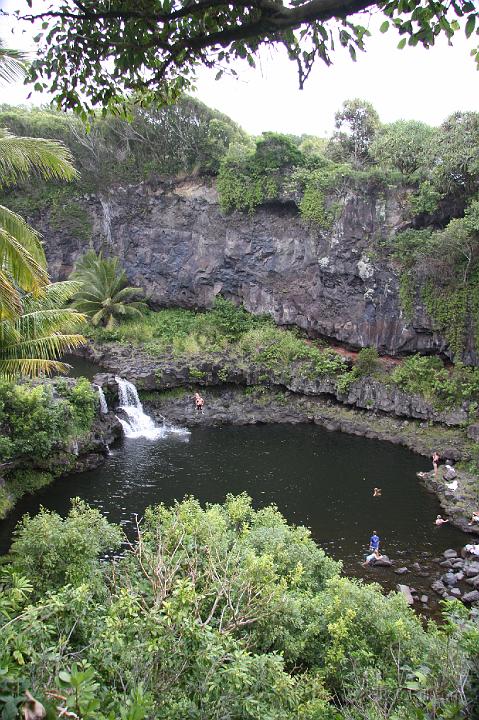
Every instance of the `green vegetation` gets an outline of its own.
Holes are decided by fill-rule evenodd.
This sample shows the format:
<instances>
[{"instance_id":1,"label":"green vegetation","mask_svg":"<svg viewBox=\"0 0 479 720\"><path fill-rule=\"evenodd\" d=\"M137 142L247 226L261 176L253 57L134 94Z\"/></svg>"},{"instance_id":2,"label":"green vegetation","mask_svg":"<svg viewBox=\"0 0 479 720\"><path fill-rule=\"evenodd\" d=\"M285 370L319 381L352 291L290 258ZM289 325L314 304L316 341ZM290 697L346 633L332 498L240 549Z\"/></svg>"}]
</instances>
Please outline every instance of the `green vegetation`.
<instances>
[{"instance_id":1,"label":"green vegetation","mask_svg":"<svg viewBox=\"0 0 479 720\"><path fill-rule=\"evenodd\" d=\"M52 8L32 9L32 3L17 13L19 20L42 28L34 40L38 45L38 53L30 68L30 78L36 91L48 90L62 110L74 109L84 119L98 105L103 111L125 109L125 98L137 92L137 103L146 103L152 99L164 104L170 104L195 85L200 66L217 69L217 79L226 71L237 74L230 65L239 59L246 60L252 68L263 45L284 47L288 58L296 64L300 88L306 82L316 61L321 60L330 65L332 54L339 49L347 49L352 60L364 49L370 32L355 15L361 11L379 9L385 17L380 29L383 34L391 26L402 35L398 47L422 45L427 48L434 46L437 36L445 36L449 42L461 29L468 38L476 32L477 9L473 2L436 2L433 7L425 0L417 0L412 6L397 0L349 2L338 0L325 5L312 0L299 0L295 3L250 1L218 4L217 0L205 0L198 6L176 0L158 4L157 0L143 0L140 13L118 0L85 1L72 6L68 0L61 0ZM479 63L479 51L475 47L471 53ZM100 61L109 58L108 64Z\"/></svg>"},{"instance_id":2,"label":"green vegetation","mask_svg":"<svg viewBox=\"0 0 479 720\"><path fill-rule=\"evenodd\" d=\"M0 380L0 463L12 462L12 470L7 469L6 484L0 488L0 517L4 516L18 498L26 492L32 492L51 480L55 467L54 454L65 450L70 441L82 438L90 431L96 412L98 398L89 381L83 378L75 381L60 378L49 384L26 383L19 385ZM17 463L22 469L16 468Z\"/></svg>"},{"instance_id":3,"label":"green vegetation","mask_svg":"<svg viewBox=\"0 0 479 720\"><path fill-rule=\"evenodd\" d=\"M207 505L204 509L192 498L167 509L163 505L148 510L137 539L121 556L107 563L98 560L108 550L118 548L122 538L119 528L109 524L97 511L76 500L67 519L42 509L35 518L25 517L16 530L10 562L1 568L0 621L0 709L5 717L17 718L28 690L52 718L73 713L82 720L175 720L230 717L245 720L345 720L365 718L445 719L473 717L479 641L477 618L455 602L448 604L445 624L424 626L398 593L384 597L378 587L339 577L339 567L313 542L307 529L289 526L274 506L254 511L249 498L228 496L224 505Z\"/></svg>"},{"instance_id":4,"label":"green vegetation","mask_svg":"<svg viewBox=\"0 0 479 720\"><path fill-rule=\"evenodd\" d=\"M45 255L39 235L19 214L0 204L0 377L11 378L21 375L33 377L64 368L55 358L84 342L84 338L75 332L85 319L72 309L63 309L63 304L72 292L69 283L49 284ZM77 175L70 152L62 143L52 139L16 136L0 124L0 190L10 189L27 178L50 180L72 181ZM4 48L0 41L0 79L7 82L24 74L26 70L24 54Z\"/></svg>"},{"instance_id":5,"label":"green vegetation","mask_svg":"<svg viewBox=\"0 0 479 720\"><path fill-rule=\"evenodd\" d=\"M458 362L454 367L449 370L445 368L439 358L415 355L406 359L394 369L390 379L405 391L422 395L431 401L440 408L453 407L458 405L465 400L475 400L479 392L479 369L465 366Z\"/></svg>"},{"instance_id":6,"label":"green vegetation","mask_svg":"<svg viewBox=\"0 0 479 720\"><path fill-rule=\"evenodd\" d=\"M301 372L311 378L325 374L338 375L346 370L346 364L343 358L333 351L320 349L313 344L298 336L297 332L276 327L270 318L251 315L244 308L218 296L211 311L204 313L177 309L150 312L140 319L124 322L113 329L94 329L93 336L96 341L115 341L137 345L153 356L172 356L177 359L204 361L213 354L223 353L234 362L256 363L270 370L290 375L293 365L301 366ZM190 364L190 377L200 379L204 377L204 371Z\"/></svg>"},{"instance_id":7,"label":"green vegetation","mask_svg":"<svg viewBox=\"0 0 479 720\"><path fill-rule=\"evenodd\" d=\"M23 295L21 315L11 320L0 320L0 377L11 380L20 377L43 377L55 371L64 373L67 369L64 363L56 359L75 348L85 343L85 338L76 331L84 328L85 316L70 308L65 308L64 304L69 300L77 289L76 283L66 281L46 285L38 298L33 295Z\"/></svg>"},{"instance_id":8,"label":"green vegetation","mask_svg":"<svg viewBox=\"0 0 479 720\"><path fill-rule=\"evenodd\" d=\"M404 310L408 317L412 317L414 298L420 292L415 288L422 286L420 296L427 310L445 336L455 356L460 359L465 348L467 336L472 336L479 349L479 328L477 319L479 308L479 201L474 199L465 210L464 217L452 219L444 229L435 231L431 229L408 230L398 235L394 240L393 251L401 265L403 274L400 295Z\"/></svg>"},{"instance_id":9,"label":"green vegetation","mask_svg":"<svg viewBox=\"0 0 479 720\"><path fill-rule=\"evenodd\" d=\"M72 299L73 305L76 309L88 316L94 327L100 326L110 330L121 320L139 316L148 309L145 303L136 299L142 296L142 288L129 286L125 271L121 269L119 258L104 258L101 252L97 255L94 250L89 250L78 260L71 278L78 284L78 288Z\"/></svg>"}]
</instances>

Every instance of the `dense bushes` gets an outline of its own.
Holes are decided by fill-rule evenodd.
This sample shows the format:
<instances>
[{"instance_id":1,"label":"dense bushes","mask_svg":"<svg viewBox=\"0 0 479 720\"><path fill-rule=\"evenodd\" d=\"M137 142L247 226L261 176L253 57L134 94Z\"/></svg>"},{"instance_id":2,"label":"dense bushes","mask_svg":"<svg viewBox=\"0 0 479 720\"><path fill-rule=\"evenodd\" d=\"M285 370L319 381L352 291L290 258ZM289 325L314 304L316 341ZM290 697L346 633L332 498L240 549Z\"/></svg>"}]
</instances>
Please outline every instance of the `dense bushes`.
<instances>
[{"instance_id":1,"label":"dense bushes","mask_svg":"<svg viewBox=\"0 0 479 720\"><path fill-rule=\"evenodd\" d=\"M97 402L97 398L88 380L82 378L73 384L65 380L58 380L55 385L57 397L55 399L53 386L49 384L31 384L15 385L5 382L0 383L0 425L5 435L0 462L16 457L37 456L47 457L55 447L60 445L74 436L88 431L93 421Z\"/></svg>"},{"instance_id":2,"label":"dense bushes","mask_svg":"<svg viewBox=\"0 0 479 720\"><path fill-rule=\"evenodd\" d=\"M13 718L27 688L53 717L70 712L83 720L170 720L228 718L246 720L357 720L361 718L444 719L471 717L473 668L479 648L477 627L464 609L456 608L443 629L431 623L426 630L399 594L384 597L378 587L338 577L339 566L314 544L307 529L290 527L274 507L254 511L247 496L228 497L224 505L208 505L204 510L191 498L169 509L162 506L148 510L137 541L118 559L101 565L97 558L108 548L113 549L120 541L119 529L108 524L98 512L77 501L66 520L44 510L35 519L25 518L16 533L11 564L2 570L0 610L0 707Z\"/></svg>"},{"instance_id":3,"label":"dense bushes","mask_svg":"<svg viewBox=\"0 0 479 720\"><path fill-rule=\"evenodd\" d=\"M90 430L96 413L98 398L89 381L83 378L74 382L59 378L52 384L25 383L17 385L3 381L0 385L0 463L12 461L12 470L7 472L7 483L0 488L0 517L3 517L17 499L26 492L33 492L52 480L52 473L55 469L50 464L54 453L65 448L71 439L78 439ZM16 469L16 461L21 461L22 469Z\"/></svg>"}]
</instances>

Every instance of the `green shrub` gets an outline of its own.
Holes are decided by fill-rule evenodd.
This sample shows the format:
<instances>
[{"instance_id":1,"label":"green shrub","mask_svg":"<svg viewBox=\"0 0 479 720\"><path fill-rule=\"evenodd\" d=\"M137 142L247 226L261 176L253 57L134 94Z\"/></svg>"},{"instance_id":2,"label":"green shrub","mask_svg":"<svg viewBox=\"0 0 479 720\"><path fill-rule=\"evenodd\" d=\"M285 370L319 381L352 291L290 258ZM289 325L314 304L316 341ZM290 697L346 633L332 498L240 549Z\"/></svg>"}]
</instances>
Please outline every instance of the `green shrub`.
<instances>
[{"instance_id":1,"label":"green shrub","mask_svg":"<svg viewBox=\"0 0 479 720\"><path fill-rule=\"evenodd\" d=\"M360 376L372 375L379 367L379 356L376 348L370 347L365 347L360 350L355 363L355 367Z\"/></svg>"},{"instance_id":2,"label":"green shrub","mask_svg":"<svg viewBox=\"0 0 479 720\"><path fill-rule=\"evenodd\" d=\"M378 586L339 576L340 565L327 557L306 528L290 526L274 506L255 510L249 497L242 495L203 508L191 497L169 509L162 505L146 510L139 537L115 560L104 562L102 555L121 541L122 531L102 518L99 512L76 500L66 520L43 509L36 518L25 517L17 528L10 565L0 567L0 711L4 717L17 717L26 689L45 706L49 718L67 714L88 720L176 720L210 718L301 720L414 719L430 717L432 707L436 719L472 717L477 661L479 650L477 616L457 603L447 603L443 626L422 623L398 592L385 596Z\"/></svg>"}]
</instances>

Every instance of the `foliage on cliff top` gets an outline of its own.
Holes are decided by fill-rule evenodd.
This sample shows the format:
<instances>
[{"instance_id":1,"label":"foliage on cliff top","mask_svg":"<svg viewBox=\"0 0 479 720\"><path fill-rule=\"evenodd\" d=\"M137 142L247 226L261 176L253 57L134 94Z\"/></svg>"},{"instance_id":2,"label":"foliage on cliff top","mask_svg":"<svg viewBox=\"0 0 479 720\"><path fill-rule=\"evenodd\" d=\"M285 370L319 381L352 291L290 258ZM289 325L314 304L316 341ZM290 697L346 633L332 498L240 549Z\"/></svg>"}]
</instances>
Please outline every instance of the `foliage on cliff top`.
<instances>
[{"instance_id":1,"label":"foliage on cliff top","mask_svg":"<svg viewBox=\"0 0 479 720\"><path fill-rule=\"evenodd\" d=\"M15 384L0 380L0 462L18 458L39 457L47 458L54 449L64 446L72 437L77 437L89 431L93 421L98 403L98 399L88 380L81 378L75 381L59 378L49 383L26 382L22 384Z\"/></svg>"},{"instance_id":2,"label":"foliage on cliff top","mask_svg":"<svg viewBox=\"0 0 479 720\"><path fill-rule=\"evenodd\" d=\"M192 174L196 172L215 173L223 156L231 142L245 140L247 135L228 117L208 107L194 98L184 97L174 106L163 108L152 106L145 108L133 107L131 123L112 115L93 118L88 129L77 117L47 109L0 106L0 125L15 133L60 140L70 149L81 177L70 190L78 194L101 190L115 182L132 183L163 175ZM25 192L31 192L30 186L25 185Z\"/></svg>"},{"instance_id":3,"label":"foliage on cliff top","mask_svg":"<svg viewBox=\"0 0 479 720\"><path fill-rule=\"evenodd\" d=\"M255 511L248 496L227 496L225 505L207 505L204 509L192 498L167 509L162 505L147 511L137 538L123 556L107 563L99 561L99 556L119 543L119 530L78 500L66 520L43 509L34 519L26 517L17 528L10 565L3 566L0 602L0 709L20 707L26 688L53 714L71 712L85 720L130 720L224 718L292 720L348 720L361 717L425 718L433 705L435 719L464 718L474 711L474 666L479 649L477 619L455 603L444 627L423 626L399 593L384 597L378 587L338 577L338 564L325 556L304 527L290 527L274 506Z\"/></svg>"}]
</instances>

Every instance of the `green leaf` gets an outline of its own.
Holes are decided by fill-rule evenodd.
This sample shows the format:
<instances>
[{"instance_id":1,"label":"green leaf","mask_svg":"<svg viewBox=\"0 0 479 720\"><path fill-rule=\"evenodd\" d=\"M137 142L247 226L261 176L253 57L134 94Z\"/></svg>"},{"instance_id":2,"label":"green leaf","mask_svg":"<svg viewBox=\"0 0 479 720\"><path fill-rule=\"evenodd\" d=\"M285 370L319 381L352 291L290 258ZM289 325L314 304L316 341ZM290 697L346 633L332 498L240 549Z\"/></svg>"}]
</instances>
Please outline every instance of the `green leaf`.
<instances>
[{"instance_id":1,"label":"green leaf","mask_svg":"<svg viewBox=\"0 0 479 720\"><path fill-rule=\"evenodd\" d=\"M380 28L380 32L383 33L387 32L388 29L390 24L388 20L386 20L381 24Z\"/></svg>"},{"instance_id":2,"label":"green leaf","mask_svg":"<svg viewBox=\"0 0 479 720\"><path fill-rule=\"evenodd\" d=\"M356 62L356 52L355 48L351 45L349 45L349 52L351 57L354 62Z\"/></svg>"},{"instance_id":3,"label":"green leaf","mask_svg":"<svg viewBox=\"0 0 479 720\"><path fill-rule=\"evenodd\" d=\"M406 38L402 38L399 42L397 46L398 49L402 49L405 47L407 40Z\"/></svg>"},{"instance_id":4,"label":"green leaf","mask_svg":"<svg viewBox=\"0 0 479 720\"><path fill-rule=\"evenodd\" d=\"M476 15L470 15L467 21L465 29L465 33L467 38L469 38L473 32L475 27L476 21Z\"/></svg>"},{"instance_id":5,"label":"green leaf","mask_svg":"<svg viewBox=\"0 0 479 720\"><path fill-rule=\"evenodd\" d=\"M70 683L71 681L71 674L66 671L60 671L58 676L61 681L65 683Z\"/></svg>"}]
</instances>

